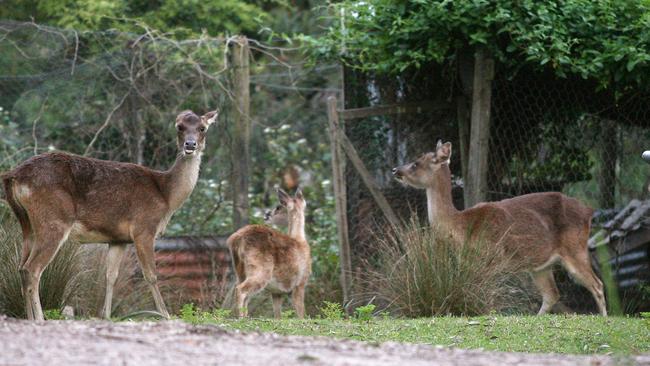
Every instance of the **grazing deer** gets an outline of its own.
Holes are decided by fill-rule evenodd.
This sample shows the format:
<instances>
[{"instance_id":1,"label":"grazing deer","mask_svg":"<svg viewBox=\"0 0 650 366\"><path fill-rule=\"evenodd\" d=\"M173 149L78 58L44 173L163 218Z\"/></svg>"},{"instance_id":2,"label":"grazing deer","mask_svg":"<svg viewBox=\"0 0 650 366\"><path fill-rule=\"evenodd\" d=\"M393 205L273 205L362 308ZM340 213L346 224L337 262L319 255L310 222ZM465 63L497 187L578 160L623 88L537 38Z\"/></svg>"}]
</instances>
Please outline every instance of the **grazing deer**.
<instances>
[{"instance_id":1,"label":"grazing deer","mask_svg":"<svg viewBox=\"0 0 650 366\"><path fill-rule=\"evenodd\" d=\"M59 152L47 153L32 157L2 176L7 200L22 226L23 245L20 269L27 319L44 320L39 295L40 276L66 239L81 243L108 243L105 304L103 317L110 318L113 289L127 243L134 243L142 271L152 293L158 312L168 319L169 315L157 284L154 256L154 242L156 237L163 233L170 218L192 192L198 178L201 156L204 147L208 128L217 118L217 111L210 112L201 117L190 111L183 111L176 117L178 157L169 171L157 171L135 164L101 160Z\"/></svg>"},{"instance_id":2,"label":"grazing deer","mask_svg":"<svg viewBox=\"0 0 650 366\"><path fill-rule=\"evenodd\" d=\"M496 202L482 203L459 212L452 203L450 162L451 152L451 142L443 143L439 141L435 152L424 154L415 161L393 169L393 175L400 181L416 188L426 189L428 208L428 218L431 224L437 224L458 240L467 240L468 233L473 238L484 232L486 239L501 242L504 250L531 272L536 286L542 295L543 301L538 314L545 314L559 301L559 292L554 281L552 265L559 261L573 277L591 292L602 315L607 315L602 283L592 270L587 247L593 210L583 205L579 201L556 192L536 193L524 195Z\"/></svg>"},{"instance_id":3,"label":"grazing deer","mask_svg":"<svg viewBox=\"0 0 650 366\"><path fill-rule=\"evenodd\" d=\"M306 240L304 228L305 218L304 213L306 202L299 188L294 197L291 197L282 190L278 190L278 196L282 206L286 211L288 226L288 234L284 234L278 231L262 225L249 225L240 229L229 237L227 241L231 254L238 284L235 289L236 304L240 317L246 317L248 304L252 296L267 287L271 292L273 305L274 317L280 318L284 293L291 293L296 315L300 318L304 318L304 293L311 271L311 261L310 248Z\"/></svg>"}]
</instances>

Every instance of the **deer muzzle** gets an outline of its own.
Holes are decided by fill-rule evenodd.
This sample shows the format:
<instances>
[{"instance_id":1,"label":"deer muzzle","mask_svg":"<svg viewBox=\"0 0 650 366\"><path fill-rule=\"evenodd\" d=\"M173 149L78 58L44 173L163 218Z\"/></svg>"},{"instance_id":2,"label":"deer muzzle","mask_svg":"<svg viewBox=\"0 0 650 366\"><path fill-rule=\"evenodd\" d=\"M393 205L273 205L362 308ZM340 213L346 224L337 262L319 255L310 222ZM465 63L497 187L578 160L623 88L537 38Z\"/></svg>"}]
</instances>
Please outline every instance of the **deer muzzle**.
<instances>
[{"instance_id":1,"label":"deer muzzle","mask_svg":"<svg viewBox=\"0 0 650 366\"><path fill-rule=\"evenodd\" d=\"M184 142L184 150L185 154L192 154L196 151L197 147L197 142L194 140L188 140Z\"/></svg>"}]
</instances>

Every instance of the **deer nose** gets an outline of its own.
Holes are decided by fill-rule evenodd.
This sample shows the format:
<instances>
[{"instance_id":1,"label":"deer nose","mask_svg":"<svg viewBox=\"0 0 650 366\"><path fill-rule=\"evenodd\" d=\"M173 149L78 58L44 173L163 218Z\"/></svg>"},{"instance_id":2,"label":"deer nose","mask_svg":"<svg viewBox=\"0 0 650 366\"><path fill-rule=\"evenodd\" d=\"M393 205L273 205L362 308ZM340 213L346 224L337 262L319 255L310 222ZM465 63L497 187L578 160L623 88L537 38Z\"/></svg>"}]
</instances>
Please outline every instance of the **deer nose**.
<instances>
[{"instance_id":1,"label":"deer nose","mask_svg":"<svg viewBox=\"0 0 650 366\"><path fill-rule=\"evenodd\" d=\"M187 150L196 150L197 144L197 142L193 140L186 140L184 144L184 148Z\"/></svg>"},{"instance_id":2,"label":"deer nose","mask_svg":"<svg viewBox=\"0 0 650 366\"><path fill-rule=\"evenodd\" d=\"M398 169L399 168L393 168L392 170L392 174L395 176L397 176L399 174Z\"/></svg>"}]
</instances>

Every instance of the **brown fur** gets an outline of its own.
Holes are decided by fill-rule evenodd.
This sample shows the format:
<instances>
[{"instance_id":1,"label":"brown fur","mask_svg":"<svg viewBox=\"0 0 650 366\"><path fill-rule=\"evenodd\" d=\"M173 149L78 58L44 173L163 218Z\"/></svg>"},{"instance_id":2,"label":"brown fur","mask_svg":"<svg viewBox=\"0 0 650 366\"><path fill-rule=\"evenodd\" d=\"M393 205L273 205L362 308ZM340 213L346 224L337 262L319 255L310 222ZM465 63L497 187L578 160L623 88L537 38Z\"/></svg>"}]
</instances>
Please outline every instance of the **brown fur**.
<instances>
[{"instance_id":1,"label":"brown fur","mask_svg":"<svg viewBox=\"0 0 650 366\"><path fill-rule=\"evenodd\" d=\"M240 316L247 316L248 302L253 295L265 288L270 290L273 299L274 317L279 318L281 314L282 297L284 293L291 293L294 306L298 317L304 317L304 290L311 273L311 263L310 248L304 237L304 199L300 198L291 198L287 196L284 200L292 200L286 207L289 223L289 236L266 226L256 225L249 225L240 229L229 237L227 241L231 254L238 284L236 288L237 305Z\"/></svg>"},{"instance_id":2,"label":"brown fur","mask_svg":"<svg viewBox=\"0 0 650 366\"><path fill-rule=\"evenodd\" d=\"M474 239L480 236L487 240L501 244L505 253L516 263L531 272L536 285L542 294L544 300L539 313L544 314L559 300L559 294L553 278L552 265L559 261L576 280L588 289L595 298L601 314L606 315L605 303L602 283L594 273L591 267L587 245L593 211L576 200L557 192L533 193L496 202L482 203L462 211L456 210L452 203L451 190L451 173L449 167L451 152L451 143L439 144L435 153L425 154L415 161L394 169L394 175L403 182L417 188L426 189L430 222L439 226L459 240Z\"/></svg>"},{"instance_id":3,"label":"brown fur","mask_svg":"<svg viewBox=\"0 0 650 366\"><path fill-rule=\"evenodd\" d=\"M124 244L134 242L145 278L150 285L159 312L164 316L169 317L157 286L153 253L154 240L164 229L172 214L190 194L197 179L201 153L204 147L207 128L217 115L213 111L201 118L190 111L180 113L176 121L179 155L173 167L167 171L157 171L135 164L107 161L58 152L44 154L32 157L19 165L2 177L6 196L22 227L24 242L20 269L25 293L27 314L30 319L42 320L43 316L38 295L38 284L42 270L47 266L62 244L69 238L80 243L101 242L110 244L107 277L107 295L104 311L106 317L110 316L112 288L124 250ZM188 140L197 142L195 152L186 146Z\"/></svg>"}]
</instances>

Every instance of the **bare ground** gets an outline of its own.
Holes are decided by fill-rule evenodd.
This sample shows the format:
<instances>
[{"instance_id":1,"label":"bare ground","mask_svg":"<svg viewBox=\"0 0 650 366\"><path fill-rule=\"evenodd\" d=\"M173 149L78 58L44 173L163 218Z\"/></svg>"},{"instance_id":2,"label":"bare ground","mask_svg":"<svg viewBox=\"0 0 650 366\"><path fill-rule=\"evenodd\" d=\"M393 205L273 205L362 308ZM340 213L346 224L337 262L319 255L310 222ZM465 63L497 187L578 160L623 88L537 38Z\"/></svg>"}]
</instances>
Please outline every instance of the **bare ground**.
<instances>
[{"instance_id":1,"label":"bare ground","mask_svg":"<svg viewBox=\"0 0 650 366\"><path fill-rule=\"evenodd\" d=\"M639 364L650 365L650 355L636 356L624 359L605 356L569 356L565 355L489 352L395 343L371 344L360 342L319 337L280 336L275 334L227 331L215 326L194 326L178 321L112 323L103 321L52 321L37 323L0 317L0 365L48 364L53 365L145 365L178 364L197 366L202 365L331 365L422 365L426 364L449 365L599 365Z\"/></svg>"}]
</instances>

